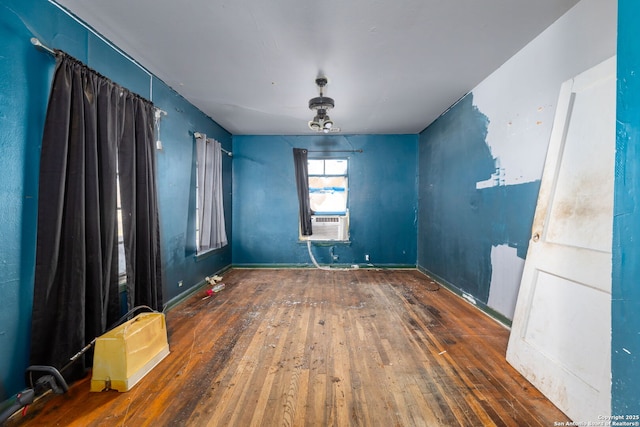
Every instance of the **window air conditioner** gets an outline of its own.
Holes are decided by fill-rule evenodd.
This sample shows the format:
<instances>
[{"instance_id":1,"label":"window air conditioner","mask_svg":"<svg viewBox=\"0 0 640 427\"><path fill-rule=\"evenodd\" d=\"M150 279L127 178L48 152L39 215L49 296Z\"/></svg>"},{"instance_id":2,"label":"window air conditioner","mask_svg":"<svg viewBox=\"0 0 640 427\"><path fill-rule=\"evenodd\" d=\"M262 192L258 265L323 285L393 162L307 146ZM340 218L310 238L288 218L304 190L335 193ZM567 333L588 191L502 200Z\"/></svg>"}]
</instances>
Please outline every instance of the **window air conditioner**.
<instances>
[{"instance_id":1,"label":"window air conditioner","mask_svg":"<svg viewBox=\"0 0 640 427\"><path fill-rule=\"evenodd\" d=\"M311 219L312 225L312 235L303 237L313 241L344 241L348 240L348 215L312 215Z\"/></svg>"}]
</instances>

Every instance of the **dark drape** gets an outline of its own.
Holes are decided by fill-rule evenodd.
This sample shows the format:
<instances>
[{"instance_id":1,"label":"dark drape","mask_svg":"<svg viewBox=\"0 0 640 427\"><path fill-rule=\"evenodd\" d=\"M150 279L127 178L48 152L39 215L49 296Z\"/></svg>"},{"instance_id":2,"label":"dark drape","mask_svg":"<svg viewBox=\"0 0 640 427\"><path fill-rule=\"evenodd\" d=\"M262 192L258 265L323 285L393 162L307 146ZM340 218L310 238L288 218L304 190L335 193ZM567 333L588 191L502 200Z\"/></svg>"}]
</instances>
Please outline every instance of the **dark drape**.
<instances>
[{"instance_id":1,"label":"dark drape","mask_svg":"<svg viewBox=\"0 0 640 427\"><path fill-rule=\"evenodd\" d=\"M301 234L304 236L312 235L311 212L309 196L308 171L308 151L305 149L293 148L293 153L295 170L295 174L299 206L299 217L301 230Z\"/></svg>"},{"instance_id":2,"label":"dark drape","mask_svg":"<svg viewBox=\"0 0 640 427\"><path fill-rule=\"evenodd\" d=\"M142 305L146 305L161 312L163 302L162 291L159 226L155 170L153 106L141 98L132 96L125 100L124 125L118 155L122 212L127 270L127 299L128 309Z\"/></svg>"},{"instance_id":3,"label":"dark drape","mask_svg":"<svg viewBox=\"0 0 640 427\"><path fill-rule=\"evenodd\" d=\"M64 53L58 52L43 136L40 166L36 259L31 340L31 364L63 367L77 352L119 318L121 312L118 293L117 210L117 171L119 167L122 193L121 200L126 220L124 224L125 246L128 270L132 275L132 293L145 295L140 301L155 308L160 307L162 286L159 271L159 246L153 151L153 105L98 74ZM85 375L85 366L80 361L62 373L70 381Z\"/></svg>"}]
</instances>

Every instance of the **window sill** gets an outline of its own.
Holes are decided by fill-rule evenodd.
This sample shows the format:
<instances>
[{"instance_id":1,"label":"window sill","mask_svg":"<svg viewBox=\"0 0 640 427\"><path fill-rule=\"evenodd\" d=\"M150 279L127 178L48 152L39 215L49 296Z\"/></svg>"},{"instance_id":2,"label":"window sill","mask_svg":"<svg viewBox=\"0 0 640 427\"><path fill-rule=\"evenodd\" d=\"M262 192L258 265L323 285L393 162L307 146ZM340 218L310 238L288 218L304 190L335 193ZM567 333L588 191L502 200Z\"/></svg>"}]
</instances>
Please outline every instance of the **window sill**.
<instances>
[{"instance_id":1,"label":"window sill","mask_svg":"<svg viewBox=\"0 0 640 427\"><path fill-rule=\"evenodd\" d=\"M311 244L317 246L323 246L344 245L351 245L352 242L349 240L311 240ZM307 239L299 239L297 243L306 245L308 241Z\"/></svg>"},{"instance_id":2,"label":"window sill","mask_svg":"<svg viewBox=\"0 0 640 427\"><path fill-rule=\"evenodd\" d=\"M347 211L313 211L312 215L315 216L345 216L347 215Z\"/></svg>"},{"instance_id":3,"label":"window sill","mask_svg":"<svg viewBox=\"0 0 640 427\"><path fill-rule=\"evenodd\" d=\"M223 250L227 245L224 246L220 248L212 249L210 249L193 255L194 260L197 262L201 261Z\"/></svg>"}]
</instances>

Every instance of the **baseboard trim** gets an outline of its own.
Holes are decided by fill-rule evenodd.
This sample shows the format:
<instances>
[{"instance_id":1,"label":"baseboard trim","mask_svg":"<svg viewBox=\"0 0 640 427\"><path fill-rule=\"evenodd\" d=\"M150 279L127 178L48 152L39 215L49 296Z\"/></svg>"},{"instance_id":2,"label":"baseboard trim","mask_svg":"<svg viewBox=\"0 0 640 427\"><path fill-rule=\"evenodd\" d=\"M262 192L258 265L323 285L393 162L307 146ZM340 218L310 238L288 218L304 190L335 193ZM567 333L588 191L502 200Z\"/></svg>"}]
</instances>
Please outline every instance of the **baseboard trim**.
<instances>
[{"instance_id":1,"label":"baseboard trim","mask_svg":"<svg viewBox=\"0 0 640 427\"><path fill-rule=\"evenodd\" d=\"M194 294L204 289L204 288L210 284L205 280L203 280L198 283L165 303L163 307L163 312L167 312L180 304L186 300ZM233 267L229 264L211 275L222 275Z\"/></svg>"},{"instance_id":2,"label":"baseboard trim","mask_svg":"<svg viewBox=\"0 0 640 427\"><path fill-rule=\"evenodd\" d=\"M371 270L380 269L380 270L387 269L416 269L416 265L404 264L378 264L362 263L360 264L333 264L329 265L325 264L321 264L321 267L325 267L339 269L345 269L353 268L354 270L359 269L373 269ZM313 264L233 264L231 268L238 269L317 269ZM355 268L352 266L358 266Z\"/></svg>"},{"instance_id":3,"label":"baseboard trim","mask_svg":"<svg viewBox=\"0 0 640 427\"><path fill-rule=\"evenodd\" d=\"M439 284L466 301L468 303L474 306L486 314L500 324L509 329L511 329L512 321L505 316L491 308L485 303L452 284L443 278L421 266L417 266L417 270L435 280Z\"/></svg>"}]
</instances>

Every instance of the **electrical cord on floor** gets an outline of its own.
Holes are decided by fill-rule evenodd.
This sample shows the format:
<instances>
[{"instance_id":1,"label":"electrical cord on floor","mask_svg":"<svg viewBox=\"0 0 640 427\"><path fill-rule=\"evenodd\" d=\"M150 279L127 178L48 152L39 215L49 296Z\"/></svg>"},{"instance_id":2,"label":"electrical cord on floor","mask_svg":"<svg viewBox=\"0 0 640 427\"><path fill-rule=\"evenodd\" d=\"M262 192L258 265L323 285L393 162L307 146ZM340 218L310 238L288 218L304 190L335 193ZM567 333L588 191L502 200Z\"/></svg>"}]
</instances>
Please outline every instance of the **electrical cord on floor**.
<instances>
[{"instance_id":1,"label":"electrical cord on floor","mask_svg":"<svg viewBox=\"0 0 640 427\"><path fill-rule=\"evenodd\" d=\"M351 271L356 269L354 268L333 268L326 266L322 266L318 264L311 250L311 240L307 240L307 247L309 255L315 267L322 270L333 271Z\"/></svg>"},{"instance_id":2,"label":"electrical cord on floor","mask_svg":"<svg viewBox=\"0 0 640 427\"><path fill-rule=\"evenodd\" d=\"M318 263L315 258L312 252L311 247L311 240L307 240L307 247L309 255L315 267L322 270L333 271L352 271L358 268L332 268L327 266L323 266ZM435 292L440 290L440 284L434 281L435 280L430 280L430 284L436 287L427 287L426 290L431 292ZM379 270L385 268L378 267L371 263L367 265Z\"/></svg>"}]
</instances>

